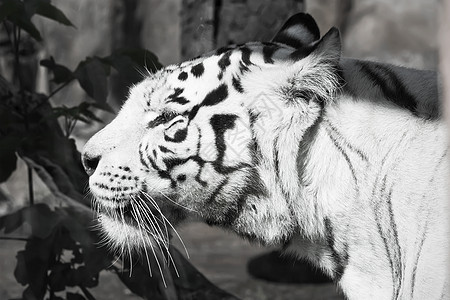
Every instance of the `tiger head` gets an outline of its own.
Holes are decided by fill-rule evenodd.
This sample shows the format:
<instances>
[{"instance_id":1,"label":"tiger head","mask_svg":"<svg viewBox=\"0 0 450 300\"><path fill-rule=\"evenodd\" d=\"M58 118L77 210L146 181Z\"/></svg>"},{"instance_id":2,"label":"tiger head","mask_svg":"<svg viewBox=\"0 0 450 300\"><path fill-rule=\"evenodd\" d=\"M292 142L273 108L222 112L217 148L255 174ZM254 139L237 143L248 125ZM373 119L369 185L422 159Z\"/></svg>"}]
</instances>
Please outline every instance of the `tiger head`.
<instances>
[{"instance_id":1,"label":"tiger head","mask_svg":"<svg viewBox=\"0 0 450 300\"><path fill-rule=\"evenodd\" d=\"M130 244L140 247L151 241L166 243L165 227L175 225L191 217L198 218L208 223L231 229L242 236L265 243L276 243L287 239L302 225L292 212L291 201L298 201L298 170L300 166L299 148L303 138L317 121L326 105L333 97L339 86L340 39L338 30L333 28L320 39L318 27L310 15L301 13L290 18L271 42L254 42L225 47L195 59L176 65L169 66L149 76L131 89L127 100L114 120L89 140L82 153L84 167L90 176L89 185L103 230L113 243L119 246Z\"/></svg>"}]
</instances>

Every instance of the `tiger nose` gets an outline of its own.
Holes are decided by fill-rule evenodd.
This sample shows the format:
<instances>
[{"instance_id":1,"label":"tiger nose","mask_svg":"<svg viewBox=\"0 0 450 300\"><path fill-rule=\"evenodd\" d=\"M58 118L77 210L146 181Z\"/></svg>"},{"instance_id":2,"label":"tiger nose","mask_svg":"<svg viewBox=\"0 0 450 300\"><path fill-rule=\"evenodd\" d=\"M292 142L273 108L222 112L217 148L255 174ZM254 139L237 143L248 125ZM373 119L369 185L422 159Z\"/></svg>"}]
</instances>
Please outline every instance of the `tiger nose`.
<instances>
[{"instance_id":1,"label":"tiger nose","mask_svg":"<svg viewBox=\"0 0 450 300\"><path fill-rule=\"evenodd\" d=\"M84 167L86 173L90 176L94 173L98 165L101 158L101 156L97 156L89 155L88 153L84 153L82 156L82 163Z\"/></svg>"}]
</instances>

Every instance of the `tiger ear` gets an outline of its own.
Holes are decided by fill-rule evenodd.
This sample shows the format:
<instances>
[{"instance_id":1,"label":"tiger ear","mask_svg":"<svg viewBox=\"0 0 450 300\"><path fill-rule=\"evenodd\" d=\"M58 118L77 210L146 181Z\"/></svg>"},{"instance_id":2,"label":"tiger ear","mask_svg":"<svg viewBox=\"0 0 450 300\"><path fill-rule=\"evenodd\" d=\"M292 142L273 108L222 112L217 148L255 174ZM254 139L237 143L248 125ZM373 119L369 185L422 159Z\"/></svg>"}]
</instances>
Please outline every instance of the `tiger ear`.
<instances>
[{"instance_id":1,"label":"tiger ear","mask_svg":"<svg viewBox=\"0 0 450 300\"><path fill-rule=\"evenodd\" d=\"M292 64L293 73L290 74L291 78L287 81L292 85L282 89L285 91L285 98L289 101L293 99L309 104L311 99L315 99L324 104L332 100L342 84L339 72L339 67L341 48L340 38L338 29L332 27L320 40L315 42L308 46L298 49L291 53L291 57L294 61ZM300 95L300 97L293 97L293 95ZM295 93L290 92L295 90Z\"/></svg>"},{"instance_id":2,"label":"tiger ear","mask_svg":"<svg viewBox=\"0 0 450 300\"><path fill-rule=\"evenodd\" d=\"M320 39L320 32L318 27L315 21L312 16L306 13L299 13L290 17L285 23L271 41L274 42L281 43L298 49L306 46Z\"/></svg>"},{"instance_id":3,"label":"tiger ear","mask_svg":"<svg viewBox=\"0 0 450 300\"><path fill-rule=\"evenodd\" d=\"M301 60L307 56L312 55L321 61L337 65L339 62L341 54L341 43L339 30L335 27L332 27L320 40L313 43L304 47L300 48L296 50L290 55L292 59L297 60Z\"/></svg>"}]
</instances>

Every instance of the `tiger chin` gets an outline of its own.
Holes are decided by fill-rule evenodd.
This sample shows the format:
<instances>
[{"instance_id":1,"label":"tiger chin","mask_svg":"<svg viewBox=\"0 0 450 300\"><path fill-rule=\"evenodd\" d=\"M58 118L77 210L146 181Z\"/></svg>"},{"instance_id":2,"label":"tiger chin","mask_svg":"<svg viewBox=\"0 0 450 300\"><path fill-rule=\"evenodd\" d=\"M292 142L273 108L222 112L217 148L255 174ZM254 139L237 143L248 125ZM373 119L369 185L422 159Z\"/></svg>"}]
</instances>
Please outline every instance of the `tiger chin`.
<instances>
[{"instance_id":1,"label":"tiger chin","mask_svg":"<svg viewBox=\"0 0 450 300\"><path fill-rule=\"evenodd\" d=\"M231 230L246 239L268 245L281 245L287 253L308 259L335 279L349 299L442 299L449 296L448 264L449 242L447 187L447 131L441 118L436 73L366 61L342 58L339 31L334 27L322 37L311 15L301 13L289 18L271 42L255 42L227 46L189 61L163 68L130 89L128 98L115 119L87 142L82 155L85 168L90 177L89 184L103 229L112 244L120 248L131 245L141 251L149 247L167 246L171 227L193 218Z\"/></svg>"}]
</instances>

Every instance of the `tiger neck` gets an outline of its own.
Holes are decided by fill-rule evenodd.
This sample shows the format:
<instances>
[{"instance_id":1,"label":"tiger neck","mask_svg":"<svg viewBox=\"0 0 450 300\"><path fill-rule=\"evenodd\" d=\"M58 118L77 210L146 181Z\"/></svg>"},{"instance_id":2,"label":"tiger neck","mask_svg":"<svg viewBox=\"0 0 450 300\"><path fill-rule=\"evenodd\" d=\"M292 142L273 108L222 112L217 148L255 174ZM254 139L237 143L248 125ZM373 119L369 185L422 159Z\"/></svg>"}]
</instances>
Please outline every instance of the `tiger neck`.
<instances>
[{"instance_id":1,"label":"tiger neck","mask_svg":"<svg viewBox=\"0 0 450 300\"><path fill-rule=\"evenodd\" d=\"M382 96L378 86L366 86L367 90L345 90L333 103L326 107L320 121L312 135L301 148L299 163L300 188L298 200L291 201L292 209L297 219L309 220L300 224L303 233L293 238L288 248L298 255L303 256L314 253L309 257L339 281L348 258L348 237L350 233L363 239L369 239L365 236L369 231L378 232L375 224L371 222L374 213L370 206L375 193L383 190L383 176L389 175L388 179L398 184L405 179L405 172L414 172L406 162L411 161L420 162L445 151L446 145L439 142L446 140L446 131L444 122L432 111L427 111L427 106L416 105L420 110L419 115L429 112L433 119L426 120L407 108L391 104L392 100ZM380 256L375 251L366 255L367 262ZM438 103L437 94L431 93L434 97L429 104ZM380 196L381 201L386 201L387 196ZM348 86L353 87L354 82L350 82Z\"/></svg>"},{"instance_id":2,"label":"tiger neck","mask_svg":"<svg viewBox=\"0 0 450 300\"><path fill-rule=\"evenodd\" d=\"M259 240L266 244L285 243L297 235L316 244L326 243L328 226L341 214L345 215L352 202L362 197L363 190L362 179L377 171L366 167L368 162L380 162L385 157L395 157L402 154L401 150L413 137L410 128L419 126L421 120L413 116L410 110L400 108L391 103L392 99L383 98L380 86L374 85L370 78L363 78L361 72L361 63L380 72L380 64L343 59L342 64L343 76L347 83L342 93L329 103L318 118L310 118L308 125L304 123L307 118L299 117L295 126L287 126L285 131L281 130L271 135L265 130L257 139L263 156L257 170L269 192L265 199L250 196L243 209L245 213L234 225L234 230L244 236ZM435 86L433 73L418 71L414 74ZM437 95L432 87L427 97L437 103ZM406 69L389 66L389 70L395 69L395 76L400 76ZM392 80L393 74L378 73L381 77L386 76L385 81ZM414 87L414 81L409 81L407 89ZM418 106L423 114L428 106ZM359 87L358 82L364 87Z\"/></svg>"}]
</instances>

